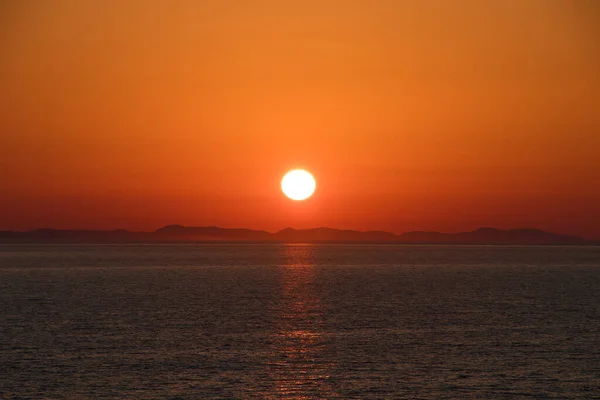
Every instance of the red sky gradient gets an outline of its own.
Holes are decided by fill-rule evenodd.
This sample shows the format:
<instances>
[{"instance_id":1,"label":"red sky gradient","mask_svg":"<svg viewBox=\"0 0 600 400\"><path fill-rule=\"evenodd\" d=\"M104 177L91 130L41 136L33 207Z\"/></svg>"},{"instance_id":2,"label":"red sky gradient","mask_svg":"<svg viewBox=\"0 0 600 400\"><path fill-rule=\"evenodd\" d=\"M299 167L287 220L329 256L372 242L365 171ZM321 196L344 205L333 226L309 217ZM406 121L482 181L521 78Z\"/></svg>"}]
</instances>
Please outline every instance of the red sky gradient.
<instances>
[{"instance_id":1,"label":"red sky gradient","mask_svg":"<svg viewBox=\"0 0 600 400\"><path fill-rule=\"evenodd\" d=\"M140 1L8 0L0 3L0 229L26 230L40 227L149 230L171 223L278 230L288 226L302 228L319 226L358 229L463 231L487 225L501 228L532 227L600 239L600 6L591 0L422 1L374 0ZM316 195L306 202L291 202L280 192L279 181L287 169L305 167L318 179Z\"/></svg>"}]
</instances>

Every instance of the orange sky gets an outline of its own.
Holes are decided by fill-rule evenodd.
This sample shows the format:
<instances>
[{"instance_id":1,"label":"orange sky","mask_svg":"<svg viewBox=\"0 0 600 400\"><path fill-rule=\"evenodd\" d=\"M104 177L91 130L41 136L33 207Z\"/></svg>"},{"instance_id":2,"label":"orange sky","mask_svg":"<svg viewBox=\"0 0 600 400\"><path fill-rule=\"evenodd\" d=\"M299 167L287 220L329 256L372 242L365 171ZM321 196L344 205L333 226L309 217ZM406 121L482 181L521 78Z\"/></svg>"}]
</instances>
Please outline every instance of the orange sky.
<instances>
[{"instance_id":1,"label":"orange sky","mask_svg":"<svg viewBox=\"0 0 600 400\"><path fill-rule=\"evenodd\" d=\"M57 0L53 1L5 0L0 5L0 229L28 229L40 227L153 229L171 223L277 230L287 226L304 227L327 226L360 229L460 231L482 226L533 227L600 238L600 6L593 0L420 1L384 0L267 0L245 1ZM282 196L278 183L286 170L301 166L313 172L319 184L314 198L302 203L291 202Z\"/></svg>"}]
</instances>

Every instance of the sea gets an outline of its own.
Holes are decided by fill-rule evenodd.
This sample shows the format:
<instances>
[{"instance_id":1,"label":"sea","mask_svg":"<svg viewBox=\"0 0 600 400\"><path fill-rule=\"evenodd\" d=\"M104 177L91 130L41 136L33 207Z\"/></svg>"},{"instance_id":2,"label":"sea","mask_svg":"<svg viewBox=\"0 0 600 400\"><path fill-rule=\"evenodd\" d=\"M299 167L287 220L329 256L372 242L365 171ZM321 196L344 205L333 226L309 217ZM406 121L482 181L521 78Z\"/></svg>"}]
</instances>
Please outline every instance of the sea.
<instances>
[{"instance_id":1,"label":"sea","mask_svg":"<svg viewBox=\"0 0 600 400\"><path fill-rule=\"evenodd\" d=\"M600 247L467 246L367 244L220 244L82 245L0 245L0 399L484 399L532 398L537 399L600 399Z\"/></svg>"}]
</instances>

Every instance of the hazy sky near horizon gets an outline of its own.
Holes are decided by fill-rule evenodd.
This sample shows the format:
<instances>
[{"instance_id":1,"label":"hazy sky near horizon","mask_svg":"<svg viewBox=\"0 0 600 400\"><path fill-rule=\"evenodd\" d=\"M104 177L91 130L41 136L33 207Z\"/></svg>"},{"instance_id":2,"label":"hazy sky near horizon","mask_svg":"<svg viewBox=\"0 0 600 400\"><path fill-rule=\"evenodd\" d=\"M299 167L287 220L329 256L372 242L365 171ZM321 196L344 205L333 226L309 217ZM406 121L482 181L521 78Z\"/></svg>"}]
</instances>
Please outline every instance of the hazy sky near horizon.
<instances>
[{"instance_id":1,"label":"hazy sky near horizon","mask_svg":"<svg viewBox=\"0 0 600 400\"><path fill-rule=\"evenodd\" d=\"M539 228L600 238L600 4L592 0L459 0L455 1L349 0L164 1L152 0L3 0L0 7L0 229L28 229L40 227L153 229L165 224L238 226L269 230L323 226L358 229L459 231L483 226ZM317 177L317 191L311 200L298 204L285 198L278 187L283 173L292 168L305 167Z\"/></svg>"}]
</instances>

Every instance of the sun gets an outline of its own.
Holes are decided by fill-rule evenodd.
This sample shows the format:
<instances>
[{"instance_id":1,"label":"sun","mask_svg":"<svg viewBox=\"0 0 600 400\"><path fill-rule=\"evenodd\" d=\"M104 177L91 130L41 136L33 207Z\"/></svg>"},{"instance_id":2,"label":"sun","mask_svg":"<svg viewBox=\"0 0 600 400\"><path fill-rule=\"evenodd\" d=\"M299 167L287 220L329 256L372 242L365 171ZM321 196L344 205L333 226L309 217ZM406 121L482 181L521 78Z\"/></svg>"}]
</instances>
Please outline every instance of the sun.
<instances>
[{"instance_id":1,"label":"sun","mask_svg":"<svg viewBox=\"0 0 600 400\"><path fill-rule=\"evenodd\" d=\"M289 198L293 200L304 200L310 197L314 193L316 186L316 182L313 176L307 171L300 169L292 170L286 173L281 182L281 188L284 194Z\"/></svg>"}]
</instances>

